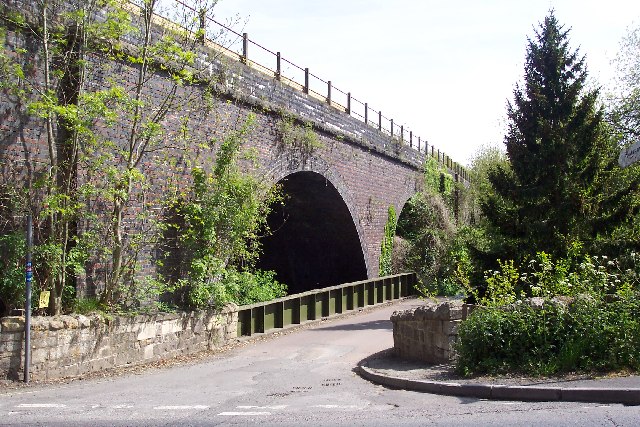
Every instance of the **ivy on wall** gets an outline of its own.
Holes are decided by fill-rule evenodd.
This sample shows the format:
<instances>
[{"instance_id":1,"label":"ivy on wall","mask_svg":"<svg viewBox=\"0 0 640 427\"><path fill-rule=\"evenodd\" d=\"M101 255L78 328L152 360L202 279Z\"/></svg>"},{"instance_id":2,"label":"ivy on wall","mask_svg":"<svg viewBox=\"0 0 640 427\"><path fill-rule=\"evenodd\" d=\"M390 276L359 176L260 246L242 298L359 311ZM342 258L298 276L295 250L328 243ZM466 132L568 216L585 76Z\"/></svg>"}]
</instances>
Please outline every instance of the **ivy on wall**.
<instances>
[{"instance_id":1,"label":"ivy on wall","mask_svg":"<svg viewBox=\"0 0 640 427\"><path fill-rule=\"evenodd\" d=\"M381 246L381 253L379 263L379 276L386 276L392 274L392 263L393 243L396 232L397 221L395 207L391 205L388 210L388 218L384 228L384 234Z\"/></svg>"}]
</instances>

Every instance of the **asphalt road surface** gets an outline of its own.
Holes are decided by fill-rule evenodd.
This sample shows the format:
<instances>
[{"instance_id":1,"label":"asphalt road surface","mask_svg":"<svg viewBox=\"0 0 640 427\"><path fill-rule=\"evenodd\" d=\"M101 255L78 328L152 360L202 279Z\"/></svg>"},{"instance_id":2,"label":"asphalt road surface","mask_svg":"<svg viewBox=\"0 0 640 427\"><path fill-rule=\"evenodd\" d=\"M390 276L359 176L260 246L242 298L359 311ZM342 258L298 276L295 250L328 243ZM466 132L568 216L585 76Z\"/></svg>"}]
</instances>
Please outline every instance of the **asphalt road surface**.
<instances>
[{"instance_id":1,"label":"asphalt road surface","mask_svg":"<svg viewBox=\"0 0 640 427\"><path fill-rule=\"evenodd\" d=\"M415 305L415 301L409 300L344 318L325 322L290 333L248 344L194 363L163 369L146 369L140 373L114 377L0 390L0 425L105 426L142 426L169 425L192 426L221 425L360 426L430 425L447 426L470 425L636 426L640 426L640 407L566 402L512 402L450 397L386 388L367 382L354 373L354 368L361 359L392 346L390 315L394 310Z\"/></svg>"}]
</instances>

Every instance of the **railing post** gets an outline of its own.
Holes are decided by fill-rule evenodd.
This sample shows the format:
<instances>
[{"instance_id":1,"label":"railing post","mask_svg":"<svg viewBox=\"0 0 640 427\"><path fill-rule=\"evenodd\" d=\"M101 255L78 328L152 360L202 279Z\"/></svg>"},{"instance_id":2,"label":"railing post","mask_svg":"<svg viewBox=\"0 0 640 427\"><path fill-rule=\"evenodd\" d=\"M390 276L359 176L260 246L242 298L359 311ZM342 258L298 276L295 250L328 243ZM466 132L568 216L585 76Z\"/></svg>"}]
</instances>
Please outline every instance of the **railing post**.
<instances>
[{"instance_id":1,"label":"railing post","mask_svg":"<svg viewBox=\"0 0 640 427\"><path fill-rule=\"evenodd\" d=\"M277 80L280 80L281 78L281 54L282 53L278 52L276 54L276 62L277 60L276 69L276 74L275 76Z\"/></svg>"},{"instance_id":2,"label":"railing post","mask_svg":"<svg viewBox=\"0 0 640 427\"><path fill-rule=\"evenodd\" d=\"M456 172L454 175L454 179L456 184L454 188L454 216L456 223L457 224L459 220L459 186L457 185L459 181L459 174Z\"/></svg>"},{"instance_id":3,"label":"railing post","mask_svg":"<svg viewBox=\"0 0 640 427\"><path fill-rule=\"evenodd\" d=\"M350 115L351 113L351 94L350 91L347 95L347 108L346 113Z\"/></svg>"},{"instance_id":4,"label":"railing post","mask_svg":"<svg viewBox=\"0 0 640 427\"><path fill-rule=\"evenodd\" d=\"M379 111L378 116L378 130L381 131L382 131L382 115L381 111Z\"/></svg>"},{"instance_id":5,"label":"railing post","mask_svg":"<svg viewBox=\"0 0 640 427\"><path fill-rule=\"evenodd\" d=\"M422 151L421 150L421 138L422 137L418 136L418 152Z\"/></svg>"},{"instance_id":6,"label":"railing post","mask_svg":"<svg viewBox=\"0 0 640 427\"><path fill-rule=\"evenodd\" d=\"M246 63L247 63L248 59L248 35L247 33L243 33L243 62Z\"/></svg>"},{"instance_id":7,"label":"railing post","mask_svg":"<svg viewBox=\"0 0 640 427\"><path fill-rule=\"evenodd\" d=\"M364 121L367 126L368 124L368 103L365 103L364 106Z\"/></svg>"},{"instance_id":8,"label":"railing post","mask_svg":"<svg viewBox=\"0 0 640 427\"><path fill-rule=\"evenodd\" d=\"M198 14L199 16L199 32L197 37L197 41L201 44L204 44L206 37L206 11L204 8L200 10Z\"/></svg>"},{"instance_id":9,"label":"railing post","mask_svg":"<svg viewBox=\"0 0 640 427\"><path fill-rule=\"evenodd\" d=\"M404 125L401 125L401 142L404 142Z\"/></svg>"},{"instance_id":10,"label":"railing post","mask_svg":"<svg viewBox=\"0 0 640 427\"><path fill-rule=\"evenodd\" d=\"M412 149L413 147L413 135L412 131L410 131L410 135L409 144Z\"/></svg>"},{"instance_id":11,"label":"railing post","mask_svg":"<svg viewBox=\"0 0 640 427\"><path fill-rule=\"evenodd\" d=\"M390 126L391 136L393 139L394 133L394 120L392 119L390 119Z\"/></svg>"},{"instance_id":12,"label":"railing post","mask_svg":"<svg viewBox=\"0 0 640 427\"><path fill-rule=\"evenodd\" d=\"M327 86L328 86L327 89L328 90L327 95L327 102L330 106L331 104L331 95L332 85L331 81L328 81Z\"/></svg>"},{"instance_id":13,"label":"railing post","mask_svg":"<svg viewBox=\"0 0 640 427\"><path fill-rule=\"evenodd\" d=\"M309 68L305 68L305 76L304 93L308 94L309 92Z\"/></svg>"}]
</instances>

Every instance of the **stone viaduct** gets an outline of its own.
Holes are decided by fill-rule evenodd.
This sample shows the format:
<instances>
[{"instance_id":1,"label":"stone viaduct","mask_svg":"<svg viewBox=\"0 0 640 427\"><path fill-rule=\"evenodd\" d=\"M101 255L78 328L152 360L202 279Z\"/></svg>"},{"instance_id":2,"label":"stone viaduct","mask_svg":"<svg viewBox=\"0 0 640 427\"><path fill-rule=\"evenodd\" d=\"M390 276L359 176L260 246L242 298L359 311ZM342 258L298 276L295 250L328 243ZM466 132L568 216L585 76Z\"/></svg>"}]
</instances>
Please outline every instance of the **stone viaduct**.
<instances>
[{"instance_id":1,"label":"stone viaduct","mask_svg":"<svg viewBox=\"0 0 640 427\"><path fill-rule=\"evenodd\" d=\"M256 153L255 170L271 183L280 183L287 198L284 206L271 214L269 221L274 233L263 241L264 252L259 261L259 267L275 270L282 281L288 284L291 293L377 276L381 242L389 206L394 206L399 213L405 204L422 186L422 167L427 155L433 155L453 172L463 174L463 170L449 159L424 143L420 149L396 128L395 136L380 130L377 124L350 114L349 108L332 101L330 92L321 95L251 61L246 51L236 54L206 41L199 49L198 73L216 77L210 115L199 122L195 132L208 139L213 135L220 136L235 128L251 113L257 118L244 143ZM0 155L4 160L13 157L24 158L26 151L32 151L31 158L43 157L45 149L44 133L38 122L15 113L15 105L5 99L0 104ZM285 117L298 126L312 130L319 144L309 149L283 145L281 127ZM109 66L108 76L126 83L133 81L136 68L122 61L113 61ZM164 177L161 165L149 164L152 174L153 198L161 200ZM166 119L168 129L178 128L185 111L171 111ZM167 77L158 71L150 86L152 91L169 83ZM107 75L97 72L89 77L92 85L106 85ZM4 46L10 50L22 42L10 31ZM204 91L202 87L179 88L180 96L189 97L188 91ZM116 126L103 131L117 135L121 130ZM187 157L200 155L195 147ZM6 177L9 173L5 163L1 173ZM178 161L190 163L183 156Z\"/></svg>"}]
</instances>

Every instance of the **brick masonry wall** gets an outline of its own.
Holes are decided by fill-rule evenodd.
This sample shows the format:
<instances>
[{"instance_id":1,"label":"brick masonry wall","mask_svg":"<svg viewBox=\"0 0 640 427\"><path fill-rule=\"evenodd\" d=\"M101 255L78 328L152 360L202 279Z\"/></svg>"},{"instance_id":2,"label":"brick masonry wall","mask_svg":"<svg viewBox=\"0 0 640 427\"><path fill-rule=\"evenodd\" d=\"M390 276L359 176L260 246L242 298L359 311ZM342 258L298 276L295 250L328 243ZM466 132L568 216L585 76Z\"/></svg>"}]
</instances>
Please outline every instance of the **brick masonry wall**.
<instances>
[{"instance_id":1,"label":"brick masonry wall","mask_svg":"<svg viewBox=\"0 0 640 427\"><path fill-rule=\"evenodd\" d=\"M32 362L30 373L34 380L81 376L88 373L160 360L217 348L236 339L238 315L236 305L230 304L220 311L203 311L190 313L102 317L97 315L87 316L80 315L49 317L33 317L31 330ZM0 377L11 379L21 378L24 365L24 317L5 317L0 320Z\"/></svg>"},{"instance_id":2,"label":"brick masonry wall","mask_svg":"<svg viewBox=\"0 0 640 427\"><path fill-rule=\"evenodd\" d=\"M429 302L424 306L409 310L393 313L391 320L393 324L394 350L397 356L408 359L417 360L432 364L445 363L452 361L455 357L455 351L453 346L457 339L457 333L459 325L466 316L467 307L461 301L448 301L437 304Z\"/></svg>"},{"instance_id":3,"label":"brick masonry wall","mask_svg":"<svg viewBox=\"0 0 640 427\"><path fill-rule=\"evenodd\" d=\"M303 171L317 172L333 184L346 204L359 237L368 278L377 276L381 242L387 217L387 209L392 204L399 213L406 202L422 185L422 166L424 155L340 110L251 66L221 54L211 44L199 48L194 72L203 81L213 81L214 97L207 100L208 108L204 110L206 86L198 85L178 88L176 106L164 120L166 146L174 146L187 118L191 140L198 142L219 140L242 124L250 112L256 116L255 124L245 141L245 149L255 151L257 163L246 163L267 182L276 183L292 173ZM7 182L19 182L18 176L34 176L29 170L46 164L46 141L42 123L25 114L25 105L10 99L1 99L0 104L0 151L2 179ZM171 184L188 185L191 167L198 164L207 167L215 156L215 149L204 149L195 145L180 151L169 149L164 156L149 156L140 166L147 177L147 188L135 188L125 220L127 227L133 230L145 226L135 222L144 205L162 207L163 198ZM128 64L99 57L89 57L87 88L94 90L105 89L114 81L131 90L135 81L136 69ZM310 122L322 145L311 153L305 153L283 146L278 128L283 113L292 116L299 122ZM144 98L159 105L171 85L171 80L161 73L156 73L145 89ZM97 264L89 267L87 277L78 281L79 294L90 295L108 266ZM149 244L140 255L141 263L140 277L154 277L156 270L154 259L158 250ZM115 126L98 125L98 132L106 139L125 144L127 132L125 121ZM8 39L10 53L28 43L23 36L11 32ZM89 176L81 169L78 180L102 181L101 176ZM24 4L16 0L9 2L10 7L23 8ZM110 212L110 207L104 204L92 209ZM132 50L138 42L132 35L128 40ZM154 215L161 210L152 207L149 214ZM24 2L30 7L36 3Z\"/></svg>"}]
</instances>

